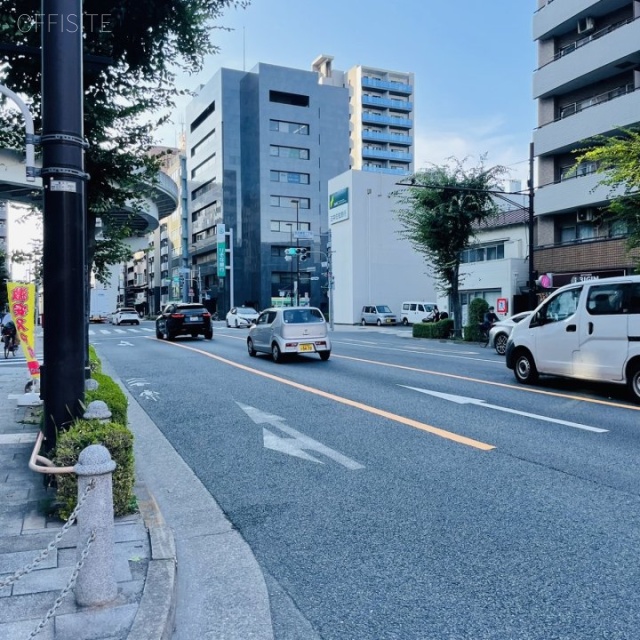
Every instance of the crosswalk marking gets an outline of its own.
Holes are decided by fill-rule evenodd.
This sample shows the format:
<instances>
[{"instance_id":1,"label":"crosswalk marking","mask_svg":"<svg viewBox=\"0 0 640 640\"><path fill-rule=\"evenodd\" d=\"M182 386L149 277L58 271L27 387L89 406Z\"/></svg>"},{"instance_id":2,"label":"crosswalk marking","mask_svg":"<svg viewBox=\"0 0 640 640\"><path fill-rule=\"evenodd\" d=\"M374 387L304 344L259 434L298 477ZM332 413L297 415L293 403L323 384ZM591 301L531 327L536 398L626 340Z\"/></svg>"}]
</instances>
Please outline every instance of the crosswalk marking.
<instances>
[{"instance_id":1,"label":"crosswalk marking","mask_svg":"<svg viewBox=\"0 0 640 640\"><path fill-rule=\"evenodd\" d=\"M121 335L131 333L152 333L156 330L154 328L146 327L130 327L126 328L118 327L114 327L110 329L103 328L98 330L93 329L89 329L88 334L90 336L94 336L99 334L106 335L115 335L113 334Z\"/></svg>"}]
</instances>

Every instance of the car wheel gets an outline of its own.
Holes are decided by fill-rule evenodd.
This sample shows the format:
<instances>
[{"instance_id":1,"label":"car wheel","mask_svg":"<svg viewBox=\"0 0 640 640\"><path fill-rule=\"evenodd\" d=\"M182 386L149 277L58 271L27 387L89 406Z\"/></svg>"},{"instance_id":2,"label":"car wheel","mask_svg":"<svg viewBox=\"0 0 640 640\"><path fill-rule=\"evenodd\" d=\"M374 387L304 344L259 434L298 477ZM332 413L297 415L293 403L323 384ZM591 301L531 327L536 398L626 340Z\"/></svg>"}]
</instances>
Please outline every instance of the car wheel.
<instances>
[{"instance_id":1,"label":"car wheel","mask_svg":"<svg viewBox=\"0 0 640 640\"><path fill-rule=\"evenodd\" d=\"M162 333L162 336L164 340L173 340L176 338L168 331L169 330L165 327Z\"/></svg>"},{"instance_id":2,"label":"car wheel","mask_svg":"<svg viewBox=\"0 0 640 640\"><path fill-rule=\"evenodd\" d=\"M236 317L235 323L235 327L236 329L240 327L239 326L238 320Z\"/></svg>"},{"instance_id":3,"label":"car wheel","mask_svg":"<svg viewBox=\"0 0 640 640\"><path fill-rule=\"evenodd\" d=\"M628 367L627 374L627 380L630 392L635 403L640 403L640 366L637 362L632 364Z\"/></svg>"},{"instance_id":4,"label":"car wheel","mask_svg":"<svg viewBox=\"0 0 640 640\"><path fill-rule=\"evenodd\" d=\"M272 346L272 352L271 350L273 362L280 363L283 361L283 355L277 343L274 342Z\"/></svg>"},{"instance_id":5,"label":"car wheel","mask_svg":"<svg viewBox=\"0 0 640 640\"><path fill-rule=\"evenodd\" d=\"M253 342L251 338L247 338L247 348L249 356L254 357L258 354L257 353L255 349L254 350Z\"/></svg>"},{"instance_id":6,"label":"car wheel","mask_svg":"<svg viewBox=\"0 0 640 640\"><path fill-rule=\"evenodd\" d=\"M506 351L506 347L508 339L508 336L504 333L500 333L495 336L494 342L494 346L496 351L499 355L505 355Z\"/></svg>"},{"instance_id":7,"label":"car wheel","mask_svg":"<svg viewBox=\"0 0 640 640\"><path fill-rule=\"evenodd\" d=\"M382 324L380 319L378 319L376 323L378 325L376 326L381 326L381 324Z\"/></svg>"},{"instance_id":8,"label":"car wheel","mask_svg":"<svg viewBox=\"0 0 640 640\"><path fill-rule=\"evenodd\" d=\"M213 337L213 331L208 331L204 333L204 338L207 340L211 340Z\"/></svg>"},{"instance_id":9,"label":"car wheel","mask_svg":"<svg viewBox=\"0 0 640 640\"><path fill-rule=\"evenodd\" d=\"M193 339L197 339L198 337L198 333L192 333L190 334Z\"/></svg>"},{"instance_id":10,"label":"car wheel","mask_svg":"<svg viewBox=\"0 0 640 640\"><path fill-rule=\"evenodd\" d=\"M323 361L327 361L330 357L330 351L322 351L320 352L319 353L320 359Z\"/></svg>"},{"instance_id":11,"label":"car wheel","mask_svg":"<svg viewBox=\"0 0 640 640\"><path fill-rule=\"evenodd\" d=\"M402 324L405 326L407 326L409 323L407 318L403 318L402 320Z\"/></svg>"},{"instance_id":12,"label":"car wheel","mask_svg":"<svg viewBox=\"0 0 640 640\"><path fill-rule=\"evenodd\" d=\"M364 318L361 321L361 326L366 326L366 322Z\"/></svg>"},{"instance_id":13,"label":"car wheel","mask_svg":"<svg viewBox=\"0 0 640 640\"><path fill-rule=\"evenodd\" d=\"M231 326L228 319L227 318L226 323L227 328L231 328Z\"/></svg>"},{"instance_id":14,"label":"car wheel","mask_svg":"<svg viewBox=\"0 0 640 640\"><path fill-rule=\"evenodd\" d=\"M523 384L532 384L536 382L538 375L536 367L533 358L529 352L525 350L523 350L516 354L514 369L514 374L517 381Z\"/></svg>"},{"instance_id":15,"label":"car wheel","mask_svg":"<svg viewBox=\"0 0 640 640\"><path fill-rule=\"evenodd\" d=\"M163 336L158 327L156 325L156 338L160 340L163 339Z\"/></svg>"},{"instance_id":16,"label":"car wheel","mask_svg":"<svg viewBox=\"0 0 640 640\"><path fill-rule=\"evenodd\" d=\"M134 321L136 322L133 324L138 325L141 323L139 321Z\"/></svg>"}]
</instances>

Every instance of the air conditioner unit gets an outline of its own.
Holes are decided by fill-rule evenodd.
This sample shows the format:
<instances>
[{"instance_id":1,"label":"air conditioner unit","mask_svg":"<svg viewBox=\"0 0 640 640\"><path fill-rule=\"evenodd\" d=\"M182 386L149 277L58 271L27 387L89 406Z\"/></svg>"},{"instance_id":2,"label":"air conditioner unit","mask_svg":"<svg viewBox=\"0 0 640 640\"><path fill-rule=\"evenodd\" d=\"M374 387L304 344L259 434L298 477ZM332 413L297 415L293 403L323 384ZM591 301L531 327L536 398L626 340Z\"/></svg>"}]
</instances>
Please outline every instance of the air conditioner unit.
<instances>
[{"instance_id":1,"label":"air conditioner unit","mask_svg":"<svg viewBox=\"0 0 640 640\"><path fill-rule=\"evenodd\" d=\"M577 212L577 222L588 222L593 221L594 217L593 210L589 209L584 209Z\"/></svg>"},{"instance_id":2,"label":"air conditioner unit","mask_svg":"<svg viewBox=\"0 0 640 640\"><path fill-rule=\"evenodd\" d=\"M577 26L577 30L578 34L587 33L595 29L595 22L594 18L590 17L586 17L578 20Z\"/></svg>"}]
</instances>

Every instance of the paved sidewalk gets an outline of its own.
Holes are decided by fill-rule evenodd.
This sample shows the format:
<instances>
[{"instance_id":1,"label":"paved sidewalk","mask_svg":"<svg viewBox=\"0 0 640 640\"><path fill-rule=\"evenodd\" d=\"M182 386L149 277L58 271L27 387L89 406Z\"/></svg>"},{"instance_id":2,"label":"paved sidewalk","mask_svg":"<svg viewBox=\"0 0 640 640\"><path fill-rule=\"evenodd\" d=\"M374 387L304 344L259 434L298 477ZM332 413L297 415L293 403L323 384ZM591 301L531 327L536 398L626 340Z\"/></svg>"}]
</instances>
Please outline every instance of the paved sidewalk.
<instances>
[{"instance_id":1,"label":"paved sidewalk","mask_svg":"<svg viewBox=\"0 0 640 640\"><path fill-rule=\"evenodd\" d=\"M67 585L77 561L77 528L74 524L56 546L39 564L12 584L0 589L0 640L263 640L273 640L270 606L264 577L248 546L226 518L215 501L132 396L128 394L130 427L134 434L137 481L135 491L141 512L115 520L115 571L119 596L110 604L99 607L78 607L71 589L47 621L41 625ZM23 362L0 365L0 583L28 565L53 541L64 523L45 514L55 490L44 488L42 476L27 467L40 423L31 408L17 406L29 378ZM105 360L102 369L116 379Z\"/></svg>"}]
</instances>

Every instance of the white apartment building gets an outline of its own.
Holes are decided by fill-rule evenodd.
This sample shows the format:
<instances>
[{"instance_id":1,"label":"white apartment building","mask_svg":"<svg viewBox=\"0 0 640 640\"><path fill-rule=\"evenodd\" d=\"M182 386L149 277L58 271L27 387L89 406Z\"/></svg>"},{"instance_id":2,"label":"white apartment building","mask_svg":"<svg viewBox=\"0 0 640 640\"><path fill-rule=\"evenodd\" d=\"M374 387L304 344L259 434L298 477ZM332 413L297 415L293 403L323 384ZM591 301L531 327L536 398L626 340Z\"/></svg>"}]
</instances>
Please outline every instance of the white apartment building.
<instances>
[{"instance_id":1,"label":"white apartment building","mask_svg":"<svg viewBox=\"0 0 640 640\"><path fill-rule=\"evenodd\" d=\"M537 238L534 256L535 268L539 273L554 273L553 286L557 287L579 278L626 274L633 268L633 260L625 251L625 227L609 218L604 210L610 197L609 187L598 186L602 176L595 173L596 165L586 164L576 167L574 151L585 147L594 136L615 134L619 128L637 125L640 119L640 0L539 0L533 19L533 33L538 51L538 67L533 76L533 93L538 105L538 125L533 138L538 171L538 186L535 199Z\"/></svg>"},{"instance_id":2,"label":"white apartment building","mask_svg":"<svg viewBox=\"0 0 640 640\"><path fill-rule=\"evenodd\" d=\"M349 91L350 145L350 169L398 175L414 174L414 132L413 109L414 73L391 71L369 66L357 65L345 72L334 70L332 66L333 56L321 55L312 62L312 69L319 74L321 83L347 87Z\"/></svg>"}]
</instances>

